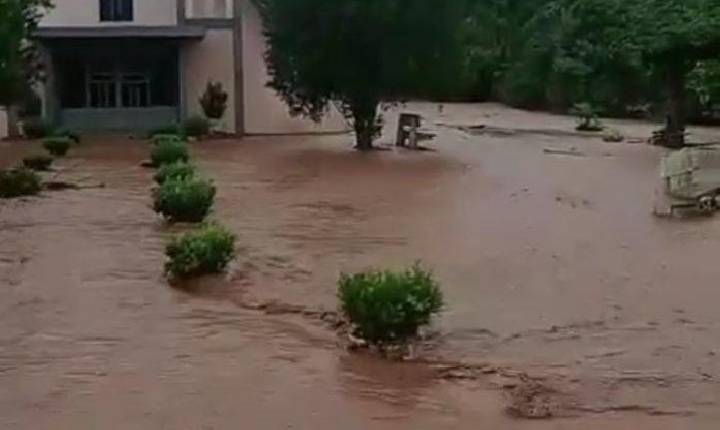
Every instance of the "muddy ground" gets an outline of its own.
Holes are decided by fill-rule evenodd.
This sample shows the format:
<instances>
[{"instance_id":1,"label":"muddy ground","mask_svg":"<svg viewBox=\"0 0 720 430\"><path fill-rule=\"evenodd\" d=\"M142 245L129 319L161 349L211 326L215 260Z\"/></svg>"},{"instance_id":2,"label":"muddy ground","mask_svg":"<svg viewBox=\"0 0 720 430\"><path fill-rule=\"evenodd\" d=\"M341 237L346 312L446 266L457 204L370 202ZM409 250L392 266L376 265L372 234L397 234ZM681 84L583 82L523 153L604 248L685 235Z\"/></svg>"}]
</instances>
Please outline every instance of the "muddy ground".
<instances>
[{"instance_id":1,"label":"muddy ground","mask_svg":"<svg viewBox=\"0 0 720 430\"><path fill-rule=\"evenodd\" d=\"M599 138L572 135L572 118L508 110L494 105L414 105L406 108L424 113L438 134L429 151L392 150L361 154L350 151L350 136L247 138L241 141L209 141L192 145L193 158L219 185L216 217L239 234L240 255L228 278L204 280L190 292L169 288L162 277L163 245L170 232L149 208L153 173L137 166L147 155L147 143L120 137L87 139L58 165L67 179L105 184L105 188L47 193L37 198L0 202L0 427L11 429L153 428L180 429L477 429L715 429L720 418L720 296L719 285L720 219L658 219L651 216L660 150L643 144L601 142ZM393 363L344 351L326 321L294 310L335 310L335 282L340 271L407 265L418 259L434 269L445 288L448 306L434 326L435 336L418 348L418 362ZM525 401L561 418L540 421L512 418L506 408ZM0 166L8 166L39 147L35 144L4 142L0 144ZM645 138L654 125L622 120L612 124L631 138ZM696 129L693 137L704 142L720 137L716 129ZM573 149L583 156L548 155L544 149ZM381 142L390 143L392 132L388 130ZM467 131L479 124L491 129Z\"/></svg>"}]
</instances>

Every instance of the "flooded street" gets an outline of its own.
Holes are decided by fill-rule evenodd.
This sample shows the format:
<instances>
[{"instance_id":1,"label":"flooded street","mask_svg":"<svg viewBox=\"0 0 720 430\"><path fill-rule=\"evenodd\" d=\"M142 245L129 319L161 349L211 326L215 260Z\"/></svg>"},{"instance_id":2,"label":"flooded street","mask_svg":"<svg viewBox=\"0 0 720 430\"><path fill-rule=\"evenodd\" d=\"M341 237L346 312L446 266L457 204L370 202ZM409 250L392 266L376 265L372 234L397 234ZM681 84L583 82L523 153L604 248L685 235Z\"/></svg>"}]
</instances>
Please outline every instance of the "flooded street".
<instances>
[{"instance_id":1,"label":"flooded street","mask_svg":"<svg viewBox=\"0 0 720 430\"><path fill-rule=\"evenodd\" d=\"M219 186L215 217L238 234L239 256L227 280L206 280L191 291L169 288L162 275L164 241L172 233L150 209L153 172L137 166L149 151L147 142L117 138L89 139L58 164L71 177L104 182L106 188L46 193L42 197L0 203L0 428L15 429L426 429L715 429L720 418L720 268L715 260L720 250L720 218L671 220L651 216L660 150L643 144L609 144L598 139L538 133L538 129L567 128L569 119L539 114L529 118L510 110L500 119L491 107L476 111L450 106L441 114L432 105L416 106L434 119L438 133L432 151L391 150L362 154L349 150L349 136L255 137L237 141L209 141L192 144L193 159ZM337 274L372 267L398 267L419 260L434 270L443 285L448 305L433 328L439 332L417 363L391 363L343 351L334 332L319 320L294 314L255 311L251 303L274 303L334 311ZM440 378L425 361L502 366L543 381L569 399L568 418L544 421L513 420L502 411L507 403L500 375L466 379ZM39 146L0 141L0 167L10 166ZM492 124L506 133L467 133L449 125ZM618 126L628 135L644 136L649 126L623 122ZM576 148L584 157L544 154L543 148ZM701 130L698 135L713 137L713 130Z\"/></svg>"}]
</instances>

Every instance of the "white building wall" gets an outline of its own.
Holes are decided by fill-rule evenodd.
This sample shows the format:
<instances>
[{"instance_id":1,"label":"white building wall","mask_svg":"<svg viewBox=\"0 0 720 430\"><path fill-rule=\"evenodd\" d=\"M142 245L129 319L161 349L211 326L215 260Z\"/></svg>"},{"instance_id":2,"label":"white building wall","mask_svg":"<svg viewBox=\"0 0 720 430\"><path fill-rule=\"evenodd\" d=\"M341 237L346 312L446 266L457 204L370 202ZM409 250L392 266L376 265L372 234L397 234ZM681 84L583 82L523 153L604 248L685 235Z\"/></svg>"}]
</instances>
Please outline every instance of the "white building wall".
<instances>
[{"instance_id":1,"label":"white building wall","mask_svg":"<svg viewBox=\"0 0 720 430\"><path fill-rule=\"evenodd\" d=\"M54 7L42 20L40 26L59 26L68 27L105 25L110 26L171 26L177 24L177 0L134 0L134 20L130 22L112 22L100 21L100 0L53 0Z\"/></svg>"},{"instance_id":2,"label":"white building wall","mask_svg":"<svg viewBox=\"0 0 720 430\"><path fill-rule=\"evenodd\" d=\"M0 108L0 139L4 138L8 136L8 131L7 116L6 112L4 108Z\"/></svg>"},{"instance_id":3,"label":"white building wall","mask_svg":"<svg viewBox=\"0 0 720 430\"><path fill-rule=\"evenodd\" d=\"M224 89L229 95L226 112L220 122L221 131L235 132L235 80L233 46L234 33L232 29L208 29L206 36L203 40L186 44L181 50L181 76L186 109L183 116L198 115L203 114L199 100L205 90L208 80L222 83Z\"/></svg>"},{"instance_id":4,"label":"white building wall","mask_svg":"<svg viewBox=\"0 0 720 430\"><path fill-rule=\"evenodd\" d=\"M321 124L317 124L305 118L291 117L286 104L276 96L275 91L265 86L269 79L264 59L265 45L262 33L262 21L256 8L247 0L235 0L244 2L242 10L244 83L244 104L245 132L249 134L282 134L332 132L341 132L347 130L346 123L340 114L334 109Z\"/></svg>"}]
</instances>

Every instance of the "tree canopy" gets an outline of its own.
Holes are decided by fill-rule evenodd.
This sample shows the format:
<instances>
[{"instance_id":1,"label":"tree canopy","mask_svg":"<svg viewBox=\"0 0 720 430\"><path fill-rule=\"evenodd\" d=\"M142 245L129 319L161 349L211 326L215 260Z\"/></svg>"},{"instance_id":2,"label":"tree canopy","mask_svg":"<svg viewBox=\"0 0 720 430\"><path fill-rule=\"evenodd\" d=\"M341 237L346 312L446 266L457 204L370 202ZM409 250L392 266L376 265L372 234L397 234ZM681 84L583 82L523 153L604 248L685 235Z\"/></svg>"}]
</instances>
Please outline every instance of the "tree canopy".
<instances>
[{"instance_id":1,"label":"tree canopy","mask_svg":"<svg viewBox=\"0 0 720 430\"><path fill-rule=\"evenodd\" d=\"M30 37L35 29L42 15L51 5L50 0L0 0L0 105L8 105L17 101L38 77L40 71L37 47Z\"/></svg>"},{"instance_id":2,"label":"tree canopy","mask_svg":"<svg viewBox=\"0 0 720 430\"><path fill-rule=\"evenodd\" d=\"M256 0L264 21L268 48L266 60L271 78L269 83L288 104L292 113L319 120L332 104L336 104L355 129L358 149L369 149L379 130L378 106L418 92L431 92L448 87L456 80L461 56L459 36L463 13L463 1L403 0Z\"/></svg>"}]
</instances>

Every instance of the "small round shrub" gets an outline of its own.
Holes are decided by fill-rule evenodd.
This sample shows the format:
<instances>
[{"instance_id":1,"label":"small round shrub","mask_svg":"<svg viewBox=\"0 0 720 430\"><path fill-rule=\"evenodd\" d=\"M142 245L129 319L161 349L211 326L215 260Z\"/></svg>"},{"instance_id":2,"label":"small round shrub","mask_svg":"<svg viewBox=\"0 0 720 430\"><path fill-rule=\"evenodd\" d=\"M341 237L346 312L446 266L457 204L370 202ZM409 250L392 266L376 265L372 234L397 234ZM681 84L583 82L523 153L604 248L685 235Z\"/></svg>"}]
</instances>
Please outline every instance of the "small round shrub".
<instances>
[{"instance_id":1,"label":"small round shrub","mask_svg":"<svg viewBox=\"0 0 720 430\"><path fill-rule=\"evenodd\" d=\"M59 129L52 132L52 136L55 137L65 137L69 139L74 143L76 144L80 144L81 140L80 135L76 132L66 129Z\"/></svg>"},{"instance_id":2,"label":"small round shrub","mask_svg":"<svg viewBox=\"0 0 720 430\"><path fill-rule=\"evenodd\" d=\"M151 161L154 166L159 167L165 164L169 164L177 162L187 162L189 159L189 151L186 143L178 140L162 140L153 145L151 152Z\"/></svg>"},{"instance_id":3,"label":"small round shrub","mask_svg":"<svg viewBox=\"0 0 720 430\"><path fill-rule=\"evenodd\" d=\"M156 128L152 130L148 133L148 137L153 138L158 135L179 135L180 131L180 126L172 124L165 126Z\"/></svg>"},{"instance_id":4,"label":"small round shrub","mask_svg":"<svg viewBox=\"0 0 720 430\"><path fill-rule=\"evenodd\" d=\"M603 141L616 143L623 142L625 138L624 136L619 130L615 129L610 129L603 134Z\"/></svg>"},{"instance_id":5,"label":"small round shrub","mask_svg":"<svg viewBox=\"0 0 720 430\"><path fill-rule=\"evenodd\" d=\"M207 118L198 115L189 117L184 121L182 125L182 129L185 135L189 137L199 138L208 135L210 130L210 123Z\"/></svg>"},{"instance_id":6,"label":"small round shrub","mask_svg":"<svg viewBox=\"0 0 720 430\"><path fill-rule=\"evenodd\" d=\"M28 118L23 121L23 133L26 138L33 139L40 139L45 137L49 135L51 130L51 126L46 122L40 118Z\"/></svg>"},{"instance_id":7,"label":"small round shrub","mask_svg":"<svg viewBox=\"0 0 720 430\"><path fill-rule=\"evenodd\" d=\"M49 170L53 162L53 158L49 156L43 155L35 155L23 159L23 164L26 168L37 171L45 171Z\"/></svg>"},{"instance_id":8,"label":"small round shrub","mask_svg":"<svg viewBox=\"0 0 720 430\"><path fill-rule=\"evenodd\" d=\"M156 145L166 141L176 142L180 142L184 143L186 141L184 137L180 135L176 134L157 134L151 137L152 143Z\"/></svg>"},{"instance_id":9,"label":"small round shrub","mask_svg":"<svg viewBox=\"0 0 720 430\"><path fill-rule=\"evenodd\" d=\"M44 148L53 156L58 157L64 157L67 153L69 149L73 142L70 138L66 137L49 137L44 140L43 143Z\"/></svg>"},{"instance_id":10,"label":"small round shrub","mask_svg":"<svg viewBox=\"0 0 720 430\"><path fill-rule=\"evenodd\" d=\"M223 272L235 256L235 235L227 229L217 224L206 224L199 229L173 238L168 244L165 251L167 259L165 266L165 274L171 278L186 279L202 275Z\"/></svg>"},{"instance_id":11,"label":"small round shrub","mask_svg":"<svg viewBox=\"0 0 720 430\"><path fill-rule=\"evenodd\" d=\"M35 195L39 193L42 187L41 180L38 174L31 170L23 167L19 167L5 171L0 170L0 198L12 198L24 196Z\"/></svg>"},{"instance_id":12,"label":"small round shrub","mask_svg":"<svg viewBox=\"0 0 720 430\"><path fill-rule=\"evenodd\" d=\"M429 323L432 316L440 311L443 305L443 297L438 283L434 278L432 273L421 268L418 263L402 272L384 271L370 271L350 275L342 274L339 283L338 295L344 314L355 327L357 335L372 344L403 342L415 336L419 327Z\"/></svg>"},{"instance_id":13,"label":"small round shrub","mask_svg":"<svg viewBox=\"0 0 720 430\"><path fill-rule=\"evenodd\" d=\"M170 164L166 164L162 165L154 177L155 181L159 184L163 184L167 179L187 179L197 175L197 168L192 164L181 161Z\"/></svg>"},{"instance_id":14,"label":"small round shrub","mask_svg":"<svg viewBox=\"0 0 720 430\"><path fill-rule=\"evenodd\" d=\"M154 193L154 210L159 213L169 222L179 222L198 223L203 221L210 212L214 203L216 189L211 180L195 177L175 178L164 181Z\"/></svg>"}]
</instances>

